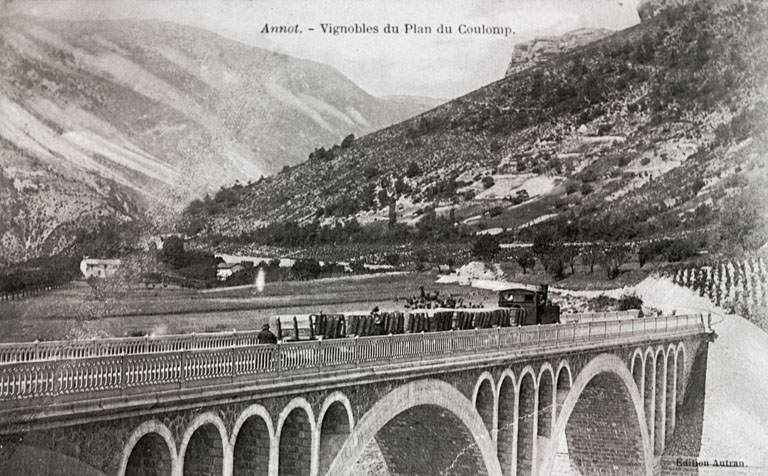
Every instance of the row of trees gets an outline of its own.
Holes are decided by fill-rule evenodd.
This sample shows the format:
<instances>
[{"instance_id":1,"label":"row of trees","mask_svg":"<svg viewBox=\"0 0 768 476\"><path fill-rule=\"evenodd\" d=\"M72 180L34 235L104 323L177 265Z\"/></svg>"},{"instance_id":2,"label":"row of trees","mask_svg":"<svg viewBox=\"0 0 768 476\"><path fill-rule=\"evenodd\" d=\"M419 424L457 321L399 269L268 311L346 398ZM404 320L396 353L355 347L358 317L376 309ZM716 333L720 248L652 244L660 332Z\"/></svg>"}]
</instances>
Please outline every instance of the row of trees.
<instances>
[{"instance_id":1,"label":"row of trees","mask_svg":"<svg viewBox=\"0 0 768 476\"><path fill-rule=\"evenodd\" d=\"M79 275L79 259L60 255L49 258L43 258L31 260L0 273L0 299L12 299L18 296L24 296L37 293L47 289L58 287L71 281Z\"/></svg>"},{"instance_id":2,"label":"row of trees","mask_svg":"<svg viewBox=\"0 0 768 476\"><path fill-rule=\"evenodd\" d=\"M326 245L357 244L361 243L378 244L396 244L429 240L439 243L462 241L469 241L472 232L457 224L455 216L451 213L446 216L437 214L432 207L424 212L420 221L414 226L398 223L395 216L391 216L386 228L379 226L362 226L356 219L330 224L321 224L318 219L306 224L300 224L296 221L276 222L250 232L246 232L235 238L214 237L216 242L227 241L237 244L256 244L281 247L308 247Z\"/></svg>"},{"instance_id":3,"label":"row of trees","mask_svg":"<svg viewBox=\"0 0 768 476\"><path fill-rule=\"evenodd\" d=\"M587 245L568 245L561 240L550 240L549 235L541 234L536 237L531 248L522 248L515 251L511 257L523 270L523 274L534 268L538 262L543 266L545 271L557 279L563 279L570 269L570 274L574 274L577 259L581 260L582 264L589 267L589 272L593 273L596 264L604 271L608 279L615 279L620 273L620 267L631 259L634 253L631 246L622 244L599 243ZM475 242L473 246L473 255L487 261L495 259L501 252L498 236L482 235Z\"/></svg>"}]
</instances>

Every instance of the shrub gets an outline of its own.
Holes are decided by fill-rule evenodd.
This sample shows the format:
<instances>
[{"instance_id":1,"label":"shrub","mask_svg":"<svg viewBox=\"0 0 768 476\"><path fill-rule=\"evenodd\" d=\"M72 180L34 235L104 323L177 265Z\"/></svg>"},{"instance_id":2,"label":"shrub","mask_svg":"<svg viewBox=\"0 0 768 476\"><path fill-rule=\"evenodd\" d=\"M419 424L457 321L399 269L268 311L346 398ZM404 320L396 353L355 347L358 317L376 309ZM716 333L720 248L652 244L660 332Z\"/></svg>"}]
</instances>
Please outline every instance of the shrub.
<instances>
[{"instance_id":1,"label":"shrub","mask_svg":"<svg viewBox=\"0 0 768 476\"><path fill-rule=\"evenodd\" d=\"M641 161L641 165L645 166L649 164L651 160L650 159L649 157L644 157Z\"/></svg>"},{"instance_id":2,"label":"shrub","mask_svg":"<svg viewBox=\"0 0 768 476\"><path fill-rule=\"evenodd\" d=\"M493 177L489 176L485 176L487 177L483 177L482 182L483 187L487 189L491 187L495 184Z\"/></svg>"},{"instance_id":3,"label":"shrub","mask_svg":"<svg viewBox=\"0 0 768 476\"><path fill-rule=\"evenodd\" d=\"M596 172L592 169L588 169L582 174L581 178L583 183L587 183L594 182L596 181L598 177Z\"/></svg>"},{"instance_id":4,"label":"shrub","mask_svg":"<svg viewBox=\"0 0 768 476\"><path fill-rule=\"evenodd\" d=\"M379 170L376 166L373 165L369 165L364 168L364 174L365 178L369 180L374 178L379 175L380 171Z\"/></svg>"},{"instance_id":5,"label":"shrub","mask_svg":"<svg viewBox=\"0 0 768 476\"><path fill-rule=\"evenodd\" d=\"M617 307L619 311L624 311L632 309L642 309L643 302L642 298L633 293L629 294L624 294L619 298Z\"/></svg>"},{"instance_id":6,"label":"shrub","mask_svg":"<svg viewBox=\"0 0 768 476\"><path fill-rule=\"evenodd\" d=\"M599 312L607 311L616 307L617 301L616 299L603 294L602 294L594 298L588 299L588 305L589 309Z\"/></svg>"},{"instance_id":7,"label":"shrub","mask_svg":"<svg viewBox=\"0 0 768 476\"><path fill-rule=\"evenodd\" d=\"M389 253L385 256L385 260L389 265L393 266L397 266L400 262L400 255L396 253Z\"/></svg>"},{"instance_id":8,"label":"shrub","mask_svg":"<svg viewBox=\"0 0 768 476\"><path fill-rule=\"evenodd\" d=\"M344 138L341 144L341 148L346 148L351 147L354 142L355 139L354 134L350 134Z\"/></svg>"},{"instance_id":9,"label":"shrub","mask_svg":"<svg viewBox=\"0 0 768 476\"><path fill-rule=\"evenodd\" d=\"M408 164L408 167L406 171L406 176L409 178L413 178L422 174L422 172L420 168L416 162L412 161Z\"/></svg>"}]
</instances>

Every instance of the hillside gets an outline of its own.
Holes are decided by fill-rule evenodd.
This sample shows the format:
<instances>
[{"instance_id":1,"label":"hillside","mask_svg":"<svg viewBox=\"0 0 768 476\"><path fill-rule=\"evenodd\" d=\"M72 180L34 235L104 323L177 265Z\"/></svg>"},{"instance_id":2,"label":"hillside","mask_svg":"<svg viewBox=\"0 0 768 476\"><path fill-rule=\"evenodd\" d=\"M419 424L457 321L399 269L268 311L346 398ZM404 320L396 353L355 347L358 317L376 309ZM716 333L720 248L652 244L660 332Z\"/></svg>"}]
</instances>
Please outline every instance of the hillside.
<instances>
[{"instance_id":1,"label":"hillside","mask_svg":"<svg viewBox=\"0 0 768 476\"><path fill-rule=\"evenodd\" d=\"M764 2L701 2L670 8L638 25L519 72L412 119L364 137L331 153L317 154L307 162L254 185L232 189L210 201L192 204L182 226L200 239L233 240L270 223L330 223L355 217L360 223L385 222L390 218L389 205L395 196L398 222L415 223L432 210L478 228L534 229L557 219L578 225L576 238L593 239L596 229L621 239L706 229L736 215L729 211L738 208L754 215L764 203L768 173L766 166L766 74L768 7Z\"/></svg>"},{"instance_id":2,"label":"hillside","mask_svg":"<svg viewBox=\"0 0 768 476\"><path fill-rule=\"evenodd\" d=\"M190 200L238 181L245 183L303 161L314 147L354 134L358 136L407 118L437 104L425 98L376 98L366 93L335 69L319 63L297 59L241 44L197 28L155 21L59 21L13 16L0 18L0 182L13 186L0 186L0 242L0 262L49 253L63 247L72 227L86 226L95 216L112 215L119 221L170 215Z\"/></svg>"}]
</instances>

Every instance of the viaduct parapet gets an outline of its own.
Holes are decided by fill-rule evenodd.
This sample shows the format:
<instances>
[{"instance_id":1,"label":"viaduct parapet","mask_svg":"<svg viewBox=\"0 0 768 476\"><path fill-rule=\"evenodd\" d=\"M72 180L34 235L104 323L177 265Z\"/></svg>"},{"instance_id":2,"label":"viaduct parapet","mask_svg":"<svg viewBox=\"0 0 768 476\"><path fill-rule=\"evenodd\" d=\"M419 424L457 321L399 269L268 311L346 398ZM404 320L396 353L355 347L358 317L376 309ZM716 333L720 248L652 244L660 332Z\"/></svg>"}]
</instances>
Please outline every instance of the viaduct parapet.
<instances>
[{"instance_id":1,"label":"viaduct parapet","mask_svg":"<svg viewBox=\"0 0 768 476\"><path fill-rule=\"evenodd\" d=\"M694 387L688 385L695 361L705 359L711 333L701 316L695 315L359 338L259 346L250 343L213 345L206 349L141 352L58 358L17 357L0 364L0 454L8 460L32 447L52 461L81 468L81 474L120 476L242 475L299 476L366 474L374 463L397 475L652 475L663 471L663 456L679 422L678 413Z\"/></svg>"}]
</instances>

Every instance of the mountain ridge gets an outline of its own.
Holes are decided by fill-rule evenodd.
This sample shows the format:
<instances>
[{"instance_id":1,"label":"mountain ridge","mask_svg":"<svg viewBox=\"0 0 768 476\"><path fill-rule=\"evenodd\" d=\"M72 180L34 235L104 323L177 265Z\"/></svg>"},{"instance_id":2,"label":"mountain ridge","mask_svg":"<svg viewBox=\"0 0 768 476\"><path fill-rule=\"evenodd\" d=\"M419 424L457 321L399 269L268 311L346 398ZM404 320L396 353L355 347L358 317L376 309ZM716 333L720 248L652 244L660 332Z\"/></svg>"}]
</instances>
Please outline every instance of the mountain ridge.
<instances>
[{"instance_id":1,"label":"mountain ridge","mask_svg":"<svg viewBox=\"0 0 768 476\"><path fill-rule=\"evenodd\" d=\"M46 20L20 15L2 18L0 69L0 167L10 183L27 184L6 192L2 199L15 202L0 224L0 239L5 245L0 260L23 259L38 255L53 232L57 242L67 242L62 225L78 226L79 209L86 228L94 225L86 210L97 209L122 221L151 217L164 224L188 201L227 184L251 181L303 161L316 144L330 144L350 134L360 135L409 117L430 107L421 100L386 100L370 95L332 67L246 45L205 30L156 20ZM45 207L55 208L56 188L63 181L72 182L61 186L84 190L78 208L71 204L61 220L50 216ZM30 215L46 217L34 226L28 225ZM44 182L48 192L39 193Z\"/></svg>"}]
</instances>

